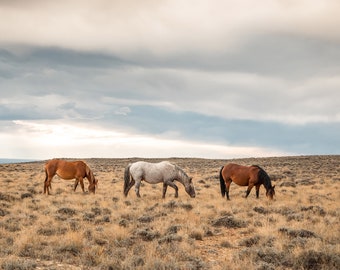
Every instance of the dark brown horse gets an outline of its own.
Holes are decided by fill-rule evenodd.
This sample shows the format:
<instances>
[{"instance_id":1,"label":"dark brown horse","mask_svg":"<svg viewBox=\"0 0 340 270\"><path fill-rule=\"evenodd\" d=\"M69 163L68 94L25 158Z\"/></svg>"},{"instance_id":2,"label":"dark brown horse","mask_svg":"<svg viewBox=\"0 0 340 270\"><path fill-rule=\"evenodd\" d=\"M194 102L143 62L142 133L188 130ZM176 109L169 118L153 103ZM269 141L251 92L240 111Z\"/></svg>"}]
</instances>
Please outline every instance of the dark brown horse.
<instances>
[{"instance_id":1,"label":"dark brown horse","mask_svg":"<svg viewBox=\"0 0 340 270\"><path fill-rule=\"evenodd\" d=\"M52 178L57 174L61 178L67 180L75 179L74 190L75 191L79 183L81 184L81 187L84 193L85 192L84 187L83 178L87 178L89 182L89 187L88 185L89 192L95 193L95 188L98 182L95 178L93 173L89 167L85 162L81 161L76 161L70 162L62 160L57 159L53 159L46 162L45 167L45 172L46 176L44 184L44 193L50 194L49 189L51 185Z\"/></svg>"},{"instance_id":2,"label":"dark brown horse","mask_svg":"<svg viewBox=\"0 0 340 270\"><path fill-rule=\"evenodd\" d=\"M256 187L256 197L259 198L259 187L263 184L266 190L266 196L271 200L275 194L275 189L274 191L275 186L272 186L270 178L266 172L260 167L256 165L248 166L244 166L236 164L231 163L222 167L220 171L220 184L222 197L226 196L229 201L229 190L231 182L233 182L241 186L248 186L245 197L249 197L248 196L254 186Z\"/></svg>"}]
</instances>

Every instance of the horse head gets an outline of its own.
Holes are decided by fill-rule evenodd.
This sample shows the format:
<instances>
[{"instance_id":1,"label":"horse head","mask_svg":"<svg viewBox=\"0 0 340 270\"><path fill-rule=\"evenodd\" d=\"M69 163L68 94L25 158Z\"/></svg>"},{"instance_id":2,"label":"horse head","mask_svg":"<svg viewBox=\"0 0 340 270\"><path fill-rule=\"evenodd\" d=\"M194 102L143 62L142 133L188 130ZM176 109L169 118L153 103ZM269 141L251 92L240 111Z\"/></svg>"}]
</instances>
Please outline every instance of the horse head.
<instances>
[{"instance_id":1,"label":"horse head","mask_svg":"<svg viewBox=\"0 0 340 270\"><path fill-rule=\"evenodd\" d=\"M275 188L274 190L275 186L275 185L267 189L266 194L266 195L271 201L274 197L275 193Z\"/></svg>"},{"instance_id":2,"label":"horse head","mask_svg":"<svg viewBox=\"0 0 340 270\"><path fill-rule=\"evenodd\" d=\"M189 195L192 199L193 198L196 196L195 191L194 185L193 185L192 181L192 177L188 177L188 180L186 184L185 182L185 190Z\"/></svg>"},{"instance_id":3,"label":"horse head","mask_svg":"<svg viewBox=\"0 0 340 270\"><path fill-rule=\"evenodd\" d=\"M89 192L93 193L94 194L95 194L95 190L98 183L98 181L99 180L95 179L95 177L92 171L90 173L90 179L92 180L89 185L88 188Z\"/></svg>"}]
</instances>

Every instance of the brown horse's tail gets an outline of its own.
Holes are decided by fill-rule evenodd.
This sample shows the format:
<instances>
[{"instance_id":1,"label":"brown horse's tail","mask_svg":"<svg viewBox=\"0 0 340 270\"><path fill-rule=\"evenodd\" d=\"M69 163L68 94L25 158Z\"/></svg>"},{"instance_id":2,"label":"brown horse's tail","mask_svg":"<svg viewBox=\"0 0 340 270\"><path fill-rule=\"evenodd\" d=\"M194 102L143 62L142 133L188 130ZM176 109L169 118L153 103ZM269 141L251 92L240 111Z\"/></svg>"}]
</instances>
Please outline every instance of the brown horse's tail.
<instances>
[{"instance_id":1,"label":"brown horse's tail","mask_svg":"<svg viewBox=\"0 0 340 270\"><path fill-rule=\"evenodd\" d=\"M50 180L47 186L47 184L49 175L48 170L46 164L44 167L45 174L44 187L44 195L47 192L49 195L49 189L52 189L51 181Z\"/></svg>"},{"instance_id":2,"label":"brown horse's tail","mask_svg":"<svg viewBox=\"0 0 340 270\"><path fill-rule=\"evenodd\" d=\"M124 195L127 196L128 188L130 181L130 170L131 164L130 164L125 168L124 175Z\"/></svg>"},{"instance_id":3,"label":"brown horse's tail","mask_svg":"<svg viewBox=\"0 0 340 270\"><path fill-rule=\"evenodd\" d=\"M47 189L46 183L48 178L47 168L45 167L44 169L45 173L44 188L44 193L46 193Z\"/></svg>"},{"instance_id":4,"label":"brown horse's tail","mask_svg":"<svg viewBox=\"0 0 340 270\"><path fill-rule=\"evenodd\" d=\"M224 197L226 193L226 187L225 182L222 175L222 171L224 167L223 165L220 171L219 178L220 176L220 183L221 193L222 197Z\"/></svg>"}]
</instances>

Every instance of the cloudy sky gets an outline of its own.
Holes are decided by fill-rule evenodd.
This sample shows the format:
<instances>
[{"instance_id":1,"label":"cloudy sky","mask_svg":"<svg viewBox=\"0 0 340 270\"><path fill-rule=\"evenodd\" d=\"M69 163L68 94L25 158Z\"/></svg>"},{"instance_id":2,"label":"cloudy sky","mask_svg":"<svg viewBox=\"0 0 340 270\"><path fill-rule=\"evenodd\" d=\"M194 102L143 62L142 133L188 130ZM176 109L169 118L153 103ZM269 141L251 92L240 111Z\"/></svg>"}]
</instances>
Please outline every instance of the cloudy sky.
<instances>
[{"instance_id":1,"label":"cloudy sky","mask_svg":"<svg viewBox=\"0 0 340 270\"><path fill-rule=\"evenodd\" d=\"M0 0L0 124L0 158L17 158L46 159L56 157L86 158L93 157L182 157L226 158L324 154L340 154L340 0L258 0L192 0L125 0L69 1L29 0Z\"/></svg>"}]
</instances>

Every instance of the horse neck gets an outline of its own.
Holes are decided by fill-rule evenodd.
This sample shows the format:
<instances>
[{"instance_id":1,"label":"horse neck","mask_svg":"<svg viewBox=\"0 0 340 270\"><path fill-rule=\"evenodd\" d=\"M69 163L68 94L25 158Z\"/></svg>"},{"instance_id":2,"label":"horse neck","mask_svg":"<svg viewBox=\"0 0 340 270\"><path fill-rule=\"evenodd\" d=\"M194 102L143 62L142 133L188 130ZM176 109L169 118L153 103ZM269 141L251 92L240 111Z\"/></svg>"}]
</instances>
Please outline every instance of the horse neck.
<instances>
[{"instance_id":1,"label":"horse neck","mask_svg":"<svg viewBox=\"0 0 340 270\"><path fill-rule=\"evenodd\" d=\"M262 180L263 178L263 184L267 191L272 188L271 180L267 173L261 168L260 167L260 172L259 172L261 175Z\"/></svg>"},{"instance_id":2,"label":"horse neck","mask_svg":"<svg viewBox=\"0 0 340 270\"><path fill-rule=\"evenodd\" d=\"M90 168L87 166L86 169L86 175L91 184L94 183L94 176Z\"/></svg>"},{"instance_id":3,"label":"horse neck","mask_svg":"<svg viewBox=\"0 0 340 270\"><path fill-rule=\"evenodd\" d=\"M187 179L189 179L189 178L183 170L177 166L175 166L177 173L178 176L177 181L178 181L184 185L185 186L187 186L188 182Z\"/></svg>"}]
</instances>

